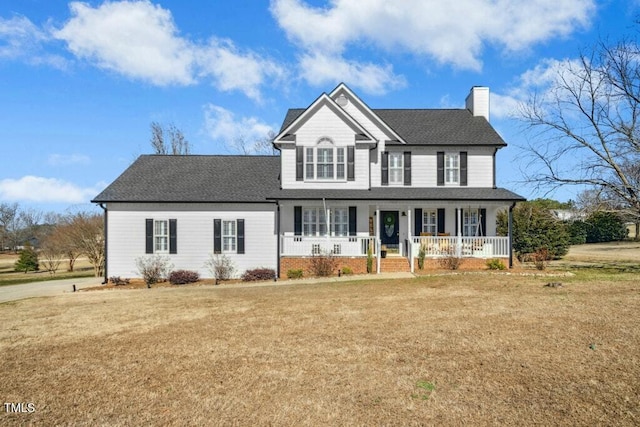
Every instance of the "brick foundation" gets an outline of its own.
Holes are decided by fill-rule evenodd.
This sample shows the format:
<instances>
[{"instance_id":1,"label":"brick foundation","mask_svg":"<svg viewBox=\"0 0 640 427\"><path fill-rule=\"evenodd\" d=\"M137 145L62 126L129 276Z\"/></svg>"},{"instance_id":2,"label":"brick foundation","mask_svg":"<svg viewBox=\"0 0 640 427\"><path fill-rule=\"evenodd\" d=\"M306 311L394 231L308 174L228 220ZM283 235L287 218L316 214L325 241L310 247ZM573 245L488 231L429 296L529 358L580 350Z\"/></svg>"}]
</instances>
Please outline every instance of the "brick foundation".
<instances>
[{"instance_id":1,"label":"brick foundation","mask_svg":"<svg viewBox=\"0 0 640 427\"><path fill-rule=\"evenodd\" d=\"M304 277L314 277L310 267L311 265L311 257L282 257L280 260L280 278L285 279L287 278L287 271L291 270L302 269L304 273ZM338 269L342 270L343 267L348 267L352 270L353 274L367 274L367 257L336 257L337 261L337 266L335 275L338 275ZM375 274L376 265L376 261L374 257L373 264L373 271Z\"/></svg>"},{"instance_id":2,"label":"brick foundation","mask_svg":"<svg viewBox=\"0 0 640 427\"><path fill-rule=\"evenodd\" d=\"M462 258L461 265L457 268L460 270L484 270L488 269L486 264L489 259L479 258ZM431 270L442 270L446 268L441 264L439 259L433 259L425 258L424 263L424 271ZM502 261L506 268L508 268L509 262L509 258L494 258ZM414 266L415 272L419 272L418 263L418 259L414 257Z\"/></svg>"}]
</instances>

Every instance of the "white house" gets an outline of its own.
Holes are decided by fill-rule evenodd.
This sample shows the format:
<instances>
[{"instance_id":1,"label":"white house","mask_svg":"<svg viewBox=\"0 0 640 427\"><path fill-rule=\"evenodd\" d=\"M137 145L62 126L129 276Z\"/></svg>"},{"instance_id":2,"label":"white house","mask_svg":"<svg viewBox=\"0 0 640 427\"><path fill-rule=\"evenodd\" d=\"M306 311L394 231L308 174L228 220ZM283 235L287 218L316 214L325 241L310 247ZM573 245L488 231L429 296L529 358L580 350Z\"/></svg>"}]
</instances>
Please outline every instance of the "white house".
<instances>
[{"instance_id":1,"label":"white house","mask_svg":"<svg viewBox=\"0 0 640 427\"><path fill-rule=\"evenodd\" d=\"M176 268L198 271L204 278L210 275L204 264L213 252L227 254L239 272L258 267L274 268L282 278L290 268L308 269L311 256L329 251L339 258L340 267L349 266L354 272L366 272L367 256L374 258L374 271L414 270L420 247L425 252L427 268L439 258L452 256L464 258L464 265L475 268L483 266L488 258L502 258L510 265L511 255L510 237L496 236L496 216L501 209L511 209L522 197L496 185L496 152L506 144L489 123L489 88L472 87L464 109L371 109L344 84L320 96L306 109L289 109L278 135L272 140L281 156L142 156L92 201L101 205L105 213L107 268L104 276L136 277L135 259L150 254L166 254Z\"/></svg>"}]
</instances>

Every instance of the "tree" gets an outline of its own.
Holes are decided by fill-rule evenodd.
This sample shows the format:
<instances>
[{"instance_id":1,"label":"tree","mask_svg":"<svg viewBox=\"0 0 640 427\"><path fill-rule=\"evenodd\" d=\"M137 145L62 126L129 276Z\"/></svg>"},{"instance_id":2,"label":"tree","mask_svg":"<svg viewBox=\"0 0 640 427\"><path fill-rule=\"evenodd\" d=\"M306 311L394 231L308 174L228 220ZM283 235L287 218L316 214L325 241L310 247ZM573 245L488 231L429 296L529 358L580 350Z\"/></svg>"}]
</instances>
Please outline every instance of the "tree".
<instances>
[{"instance_id":1,"label":"tree","mask_svg":"<svg viewBox=\"0 0 640 427\"><path fill-rule=\"evenodd\" d=\"M24 249L20 250L19 257L14 266L16 271L23 271L26 273L31 270L38 271L39 267L38 256L35 250L28 244Z\"/></svg>"},{"instance_id":2,"label":"tree","mask_svg":"<svg viewBox=\"0 0 640 427\"><path fill-rule=\"evenodd\" d=\"M104 226L102 216L96 214L85 212L78 212L67 217L65 221L66 228L66 232L71 243L75 251L85 255L93 266L95 276L98 277L102 275L104 271L105 258L104 247Z\"/></svg>"},{"instance_id":3,"label":"tree","mask_svg":"<svg viewBox=\"0 0 640 427\"><path fill-rule=\"evenodd\" d=\"M587 233L586 238L586 243L592 243L616 241L624 240L628 235L628 230L621 216L615 212L593 212L585 221Z\"/></svg>"},{"instance_id":4,"label":"tree","mask_svg":"<svg viewBox=\"0 0 640 427\"><path fill-rule=\"evenodd\" d=\"M189 155L191 151L190 143L186 140L182 131L172 124L165 129L157 122L151 122L151 144L155 154L160 154L165 155L169 154L174 155ZM164 138L166 133L168 138Z\"/></svg>"},{"instance_id":5,"label":"tree","mask_svg":"<svg viewBox=\"0 0 640 427\"><path fill-rule=\"evenodd\" d=\"M518 203L513 211L512 235L513 247L519 259L523 260L526 255L534 253L542 249L546 250L551 258L557 258L567 254L570 243L570 237L565 224L554 216L550 210L533 201ZM503 211L498 214L497 221L498 234L507 236L508 228L508 213Z\"/></svg>"},{"instance_id":6,"label":"tree","mask_svg":"<svg viewBox=\"0 0 640 427\"><path fill-rule=\"evenodd\" d=\"M12 235L12 229L15 224L15 221L17 217L18 207L18 203L11 204L2 202L4 203L0 203L0 250L3 250L8 247L14 250Z\"/></svg>"},{"instance_id":7,"label":"tree","mask_svg":"<svg viewBox=\"0 0 640 427\"><path fill-rule=\"evenodd\" d=\"M534 141L526 149L531 156L531 161L528 166L527 180L541 186L555 188L566 185L576 185L595 191L610 204L616 205L627 216L640 221L640 64L638 60L640 46L636 40L626 39L611 45L603 40L593 47L588 54L581 54L577 61L566 61L565 66L558 70L551 88L545 93L532 95L531 101L521 107L521 117L534 134Z\"/></svg>"}]
</instances>

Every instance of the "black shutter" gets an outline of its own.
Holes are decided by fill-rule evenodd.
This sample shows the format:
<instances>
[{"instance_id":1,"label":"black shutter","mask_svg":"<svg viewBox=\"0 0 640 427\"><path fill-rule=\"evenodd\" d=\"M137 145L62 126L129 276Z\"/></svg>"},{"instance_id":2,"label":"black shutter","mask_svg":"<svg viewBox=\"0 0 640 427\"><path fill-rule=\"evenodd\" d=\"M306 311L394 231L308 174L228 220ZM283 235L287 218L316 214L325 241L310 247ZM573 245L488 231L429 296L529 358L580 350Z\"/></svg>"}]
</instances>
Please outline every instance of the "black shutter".
<instances>
[{"instance_id":1,"label":"black shutter","mask_svg":"<svg viewBox=\"0 0 640 427\"><path fill-rule=\"evenodd\" d=\"M423 228L423 210L419 208L415 208L414 225L414 236L420 236L422 232Z\"/></svg>"},{"instance_id":2,"label":"black shutter","mask_svg":"<svg viewBox=\"0 0 640 427\"><path fill-rule=\"evenodd\" d=\"M222 248L221 221L220 219L214 219L214 252L215 254L219 254L222 252Z\"/></svg>"},{"instance_id":3,"label":"black shutter","mask_svg":"<svg viewBox=\"0 0 640 427\"><path fill-rule=\"evenodd\" d=\"M381 181L381 185L386 186L388 185L388 171L389 153L387 152L383 152L382 155L381 164L382 162L381 170L382 174Z\"/></svg>"},{"instance_id":4,"label":"black shutter","mask_svg":"<svg viewBox=\"0 0 640 427\"><path fill-rule=\"evenodd\" d=\"M348 217L349 225L349 236L355 236L357 231L357 207L353 206L349 207L349 219Z\"/></svg>"},{"instance_id":5,"label":"black shutter","mask_svg":"<svg viewBox=\"0 0 640 427\"><path fill-rule=\"evenodd\" d=\"M411 152L404 152L404 185L406 186L410 186L411 184Z\"/></svg>"},{"instance_id":6,"label":"black shutter","mask_svg":"<svg viewBox=\"0 0 640 427\"><path fill-rule=\"evenodd\" d=\"M467 186L467 152L460 152L460 185L463 186Z\"/></svg>"},{"instance_id":7,"label":"black shutter","mask_svg":"<svg viewBox=\"0 0 640 427\"><path fill-rule=\"evenodd\" d=\"M355 170L354 166L355 158L355 147L353 146L348 146L347 149L347 180L350 181L354 181L355 179Z\"/></svg>"},{"instance_id":8,"label":"black shutter","mask_svg":"<svg viewBox=\"0 0 640 427\"><path fill-rule=\"evenodd\" d=\"M244 254L245 252L245 228L244 219L237 219L237 253L240 254Z\"/></svg>"},{"instance_id":9,"label":"black shutter","mask_svg":"<svg viewBox=\"0 0 640 427\"><path fill-rule=\"evenodd\" d=\"M444 152L437 152L437 185L439 186L443 186L444 184Z\"/></svg>"},{"instance_id":10,"label":"black shutter","mask_svg":"<svg viewBox=\"0 0 640 427\"><path fill-rule=\"evenodd\" d=\"M440 207L437 211L437 232L440 233L445 233L445 209Z\"/></svg>"},{"instance_id":11,"label":"black shutter","mask_svg":"<svg viewBox=\"0 0 640 427\"><path fill-rule=\"evenodd\" d=\"M300 206L294 206L294 235L298 236L302 235L302 207Z\"/></svg>"},{"instance_id":12,"label":"black shutter","mask_svg":"<svg viewBox=\"0 0 640 427\"><path fill-rule=\"evenodd\" d=\"M154 250L154 241L153 236L154 220L152 219L146 219L145 246L146 244L145 253L148 254L153 254Z\"/></svg>"},{"instance_id":13,"label":"black shutter","mask_svg":"<svg viewBox=\"0 0 640 427\"><path fill-rule=\"evenodd\" d=\"M172 254L177 254L177 220L175 219L170 219L169 222L169 253Z\"/></svg>"},{"instance_id":14,"label":"black shutter","mask_svg":"<svg viewBox=\"0 0 640 427\"><path fill-rule=\"evenodd\" d=\"M481 236L485 236L487 235L486 224L486 210L487 209L484 208L480 209L480 225L481 229L479 235Z\"/></svg>"},{"instance_id":15,"label":"black shutter","mask_svg":"<svg viewBox=\"0 0 640 427\"><path fill-rule=\"evenodd\" d=\"M296 181L302 181L304 178L303 172L304 158L304 147L302 147L298 146L297 148L296 146Z\"/></svg>"}]
</instances>

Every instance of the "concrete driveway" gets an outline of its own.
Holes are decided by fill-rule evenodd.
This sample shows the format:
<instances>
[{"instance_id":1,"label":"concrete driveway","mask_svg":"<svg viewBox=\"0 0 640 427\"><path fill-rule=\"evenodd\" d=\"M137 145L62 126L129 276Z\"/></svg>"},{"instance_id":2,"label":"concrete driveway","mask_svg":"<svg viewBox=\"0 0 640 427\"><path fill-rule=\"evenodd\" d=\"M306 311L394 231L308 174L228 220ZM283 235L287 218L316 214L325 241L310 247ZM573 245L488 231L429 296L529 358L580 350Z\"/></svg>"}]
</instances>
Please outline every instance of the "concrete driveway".
<instances>
[{"instance_id":1,"label":"concrete driveway","mask_svg":"<svg viewBox=\"0 0 640 427\"><path fill-rule=\"evenodd\" d=\"M4 302L17 300L34 297L53 296L73 292L73 286L75 283L77 289L96 286L100 285L103 281L103 277L90 277L88 278L78 278L55 280L22 284L16 285L0 286L0 302Z\"/></svg>"}]
</instances>

